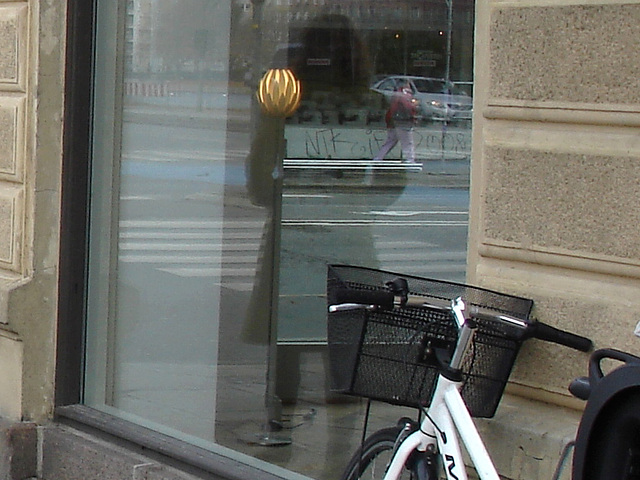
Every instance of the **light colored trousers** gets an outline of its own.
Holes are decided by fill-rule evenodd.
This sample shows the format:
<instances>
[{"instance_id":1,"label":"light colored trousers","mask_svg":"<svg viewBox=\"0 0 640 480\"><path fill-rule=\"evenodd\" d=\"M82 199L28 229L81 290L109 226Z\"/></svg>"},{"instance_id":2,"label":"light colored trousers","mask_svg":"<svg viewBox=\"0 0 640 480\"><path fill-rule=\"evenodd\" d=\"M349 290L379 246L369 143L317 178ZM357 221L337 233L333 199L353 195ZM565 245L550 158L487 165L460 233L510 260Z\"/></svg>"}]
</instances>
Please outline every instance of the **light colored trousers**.
<instances>
[{"instance_id":1,"label":"light colored trousers","mask_svg":"<svg viewBox=\"0 0 640 480\"><path fill-rule=\"evenodd\" d=\"M413 163L415 160L415 148L413 138L413 129L410 127L395 127L388 129L387 139L373 159L375 161L382 160L397 143L400 142L403 155L405 162Z\"/></svg>"}]
</instances>

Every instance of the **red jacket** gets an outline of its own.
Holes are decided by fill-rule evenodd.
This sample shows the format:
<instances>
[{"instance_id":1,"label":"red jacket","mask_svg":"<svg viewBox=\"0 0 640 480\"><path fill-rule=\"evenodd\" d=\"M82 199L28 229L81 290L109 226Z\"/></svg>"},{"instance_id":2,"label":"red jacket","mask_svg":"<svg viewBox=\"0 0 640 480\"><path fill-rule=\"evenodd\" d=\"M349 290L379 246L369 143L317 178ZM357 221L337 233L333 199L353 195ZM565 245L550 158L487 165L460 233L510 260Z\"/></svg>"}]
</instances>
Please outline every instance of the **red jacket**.
<instances>
[{"instance_id":1,"label":"red jacket","mask_svg":"<svg viewBox=\"0 0 640 480\"><path fill-rule=\"evenodd\" d=\"M390 106L386 113L385 118L387 126L390 128L403 125L408 126L414 125L416 121L417 111L417 103L412 94L407 91L399 91L393 94L391 101Z\"/></svg>"}]
</instances>

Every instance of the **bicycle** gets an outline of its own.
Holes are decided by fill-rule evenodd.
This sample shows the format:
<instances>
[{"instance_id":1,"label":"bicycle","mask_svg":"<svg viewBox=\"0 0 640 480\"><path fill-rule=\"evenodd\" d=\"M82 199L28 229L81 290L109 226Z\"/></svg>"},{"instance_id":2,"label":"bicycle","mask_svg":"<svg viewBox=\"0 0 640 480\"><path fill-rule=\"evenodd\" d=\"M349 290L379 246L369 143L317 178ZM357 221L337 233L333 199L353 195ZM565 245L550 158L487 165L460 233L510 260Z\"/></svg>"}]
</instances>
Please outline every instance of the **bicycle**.
<instances>
[{"instance_id":1,"label":"bicycle","mask_svg":"<svg viewBox=\"0 0 640 480\"><path fill-rule=\"evenodd\" d=\"M531 320L529 316L533 304L531 300L470 286L345 265L331 265L328 270L327 297L329 306L328 331L332 387L336 391L394 404L417 407L422 414L419 421L403 417L395 427L382 429L366 438L347 466L341 480L358 480L364 478L379 480L397 480L405 477L418 480L437 480L442 473L449 480L464 480L468 478L458 437L462 441L479 478L483 480L499 480L498 474L471 417L493 417L520 346L526 339L534 337L586 352L592 349L592 340Z\"/></svg>"}]
</instances>

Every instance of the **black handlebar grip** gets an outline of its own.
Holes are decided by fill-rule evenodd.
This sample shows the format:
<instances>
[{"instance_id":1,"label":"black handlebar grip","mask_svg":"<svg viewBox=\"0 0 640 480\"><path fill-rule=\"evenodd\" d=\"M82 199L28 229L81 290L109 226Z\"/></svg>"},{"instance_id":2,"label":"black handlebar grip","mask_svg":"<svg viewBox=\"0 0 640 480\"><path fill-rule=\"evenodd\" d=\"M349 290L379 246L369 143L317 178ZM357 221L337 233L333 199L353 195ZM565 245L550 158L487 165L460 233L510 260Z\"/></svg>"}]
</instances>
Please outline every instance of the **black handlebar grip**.
<instances>
[{"instance_id":1,"label":"black handlebar grip","mask_svg":"<svg viewBox=\"0 0 640 480\"><path fill-rule=\"evenodd\" d=\"M376 305L383 309L392 309L394 306L394 293L380 290L370 290L339 289L334 292L332 300L335 304L350 303L369 305Z\"/></svg>"},{"instance_id":2,"label":"black handlebar grip","mask_svg":"<svg viewBox=\"0 0 640 480\"><path fill-rule=\"evenodd\" d=\"M530 326L531 330L531 336L542 340L555 343L584 352L590 352L593 348L593 342L588 338L581 336L538 322Z\"/></svg>"}]
</instances>

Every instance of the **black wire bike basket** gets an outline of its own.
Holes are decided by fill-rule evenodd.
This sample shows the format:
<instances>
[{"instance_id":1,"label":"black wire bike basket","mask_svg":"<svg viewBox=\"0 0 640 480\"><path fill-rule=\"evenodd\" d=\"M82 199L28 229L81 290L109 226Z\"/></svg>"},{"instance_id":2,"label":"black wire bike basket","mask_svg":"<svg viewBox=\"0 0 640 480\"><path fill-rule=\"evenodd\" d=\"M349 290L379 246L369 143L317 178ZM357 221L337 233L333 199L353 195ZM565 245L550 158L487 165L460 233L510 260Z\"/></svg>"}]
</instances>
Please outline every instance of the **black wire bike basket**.
<instances>
[{"instance_id":1,"label":"black wire bike basket","mask_svg":"<svg viewBox=\"0 0 640 480\"><path fill-rule=\"evenodd\" d=\"M442 309L404 307L391 310L372 310L358 309L334 312L328 314L328 337L331 387L333 391L411 407L427 406L430 402L438 375L438 365L434 355L436 351L453 351L457 338L457 328L450 312ZM425 296L441 304L461 296L468 305L473 305L520 320L525 327L504 322L477 319L478 329L472 345L463 363L463 377L462 396L473 417L492 417L495 413L523 339L533 302L527 299L467 285L417 277L367 268L345 265L332 265L328 267L327 288L327 300L329 305L335 304L336 292L344 289L363 290L387 290L386 283L401 277L407 280L410 294Z\"/></svg>"}]
</instances>

